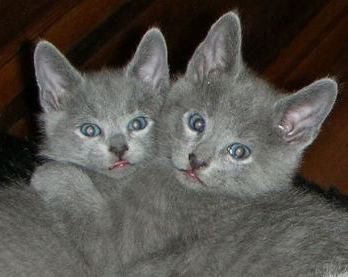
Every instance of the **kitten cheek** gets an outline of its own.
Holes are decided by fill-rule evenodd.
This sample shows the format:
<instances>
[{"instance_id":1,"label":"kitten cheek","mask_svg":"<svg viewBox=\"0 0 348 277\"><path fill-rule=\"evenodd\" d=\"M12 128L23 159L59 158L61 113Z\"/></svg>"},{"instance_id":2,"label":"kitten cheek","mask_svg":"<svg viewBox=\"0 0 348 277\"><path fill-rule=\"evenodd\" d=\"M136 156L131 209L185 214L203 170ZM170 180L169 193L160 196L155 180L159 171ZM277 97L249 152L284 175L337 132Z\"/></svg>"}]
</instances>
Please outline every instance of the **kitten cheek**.
<instances>
[{"instance_id":1,"label":"kitten cheek","mask_svg":"<svg viewBox=\"0 0 348 277\"><path fill-rule=\"evenodd\" d=\"M80 138L85 140L87 138L79 131L81 130L77 129L74 131L75 135L76 135Z\"/></svg>"},{"instance_id":2,"label":"kitten cheek","mask_svg":"<svg viewBox=\"0 0 348 277\"><path fill-rule=\"evenodd\" d=\"M112 156L112 154L109 150L108 146L104 144L96 144L95 147L96 152L100 154L98 155L104 156L108 156L108 155Z\"/></svg>"},{"instance_id":3,"label":"kitten cheek","mask_svg":"<svg viewBox=\"0 0 348 277\"><path fill-rule=\"evenodd\" d=\"M95 161L93 161L97 167L106 168L108 167L115 162L116 158L114 154L109 151L108 146L107 146L104 144L95 144L93 148L93 152L90 154L94 156L91 158Z\"/></svg>"},{"instance_id":4,"label":"kitten cheek","mask_svg":"<svg viewBox=\"0 0 348 277\"><path fill-rule=\"evenodd\" d=\"M184 169L186 168L185 165L182 164L179 160L174 157L172 157L172 161L175 168L180 169Z\"/></svg>"},{"instance_id":5,"label":"kitten cheek","mask_svg":"<svg viewBox=\"0 0 348 277\"><path fill-rule=\"evenodd\" d=\"M188 153L187 155L181 152L175 151L176 152L172 152L172 158L171 158L174 165L177 169L187 169L191 166L189 166Z\"/></svg>"},{"instance_id":6,"label":"kitten cheek","mask_svg":"<svg viewBox=\"0 0 348 277\"><path fill-rule=\"evenodd\" d=\"M249 157L243 160L238 160L238 161L232 158L233 157L228 157L228 162L232 163L237 167L242 167L243 165L247 165L251 163L252 163L253 159L252 156L249 156Z\"/></svg>"},{"instance_id":7,"label":"kitten cheek","mask_svg":"<svg viewBox=\"0 0 348 277\"><path fill-rule=\"evenodd\" d=\"M138 142L132 141L133 142L128 142L129 148L129 150L124 154L123 158L133 164L143 162L150 153L146 152L148 151L152 151L148 149L152 149L152 145L149 143L142 142Z\"/></svg>"},{"instance_id":8,"label":"kitten cheek","mask_svg":"<svg viewBox=\"0 0 348 277\"><path fill-rule=\"evenodd\" d=\"M221 167L216 164L215 162L211 162L207 167L202 168L198 171L199 175L199 177L203 179L207 179L207 181L214 176L221 175L222 171L221 172Z\"/></svg>"}]
</instances>

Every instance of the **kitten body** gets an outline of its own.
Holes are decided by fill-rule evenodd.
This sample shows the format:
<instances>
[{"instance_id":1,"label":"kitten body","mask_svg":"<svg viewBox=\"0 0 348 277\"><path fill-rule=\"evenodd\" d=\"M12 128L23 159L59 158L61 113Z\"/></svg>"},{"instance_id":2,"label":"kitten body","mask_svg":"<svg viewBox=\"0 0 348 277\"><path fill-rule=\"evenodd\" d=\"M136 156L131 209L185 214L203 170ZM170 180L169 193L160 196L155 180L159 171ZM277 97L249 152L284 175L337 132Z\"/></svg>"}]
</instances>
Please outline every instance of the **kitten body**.
<instances>
[{"instance_id":1,"label":"kitten body","mask_svg":"<svg viewBox=\"0 0 348 277\"><path fill-rule=\"evenodd\" d=\"M124 198L128 198L127 204L133 203L133 208L142 207L132 215L133 226L139 226L132 231L138 234L146 233L147 237L135 236L145 247L151 236L157 246L162 245L161 251L150 252L135 262L130 263L123 268L122 276L325 276L328 266L334 264L339 272L346 268L348 253L347 245L342 241L347 237L347 217L346 212L323 200L318 195L297 190L289 184L283 184L283 190L268 193L254 198L239 198L228 195L199 192L186 188L179 182L170 162L163 161L140 173L144 173L138 186L133 187L134 191L125 193L130 187L124 190ZM129 228L120 241L125 241L131 232ZM133 209L127 206L128 213Z\"/></svg>"},{"instance_id":2,"label":"kitten body","mask_svg":"<svg viewBox=\"0 0 348 277\"><path fill-rule=\"evenodd\" d=\"M147 234L154 237L164 246L162 251L154 252L124 268L124 276L328 276L327 268L333 265L338 274L344 274L348 260L348 246L346 242L348 222L346 211L334 207L314 194L302 192L292 186L292 178L305 149L316 137L336 98L338 84L330 79L321 79L293 94L284 94L257 77L244 65L241 56L241 30L238 16L229 12L215 23L192 57L185 75L175 83L169 94L162 112L160 128L160 144L162 155L168 158L168 162L161 162L137 173L137 181L131 181L132 185L124 186L123 198L132 197L127 203L139 208L133 219L133 223L144 221L156 227L152 231L142 230Z\"/></svg>"},{"instance_id":3,"label":"kitten body","mask_svg":"<svg viewBox=\"0 0 348 277\"><path fill-rule=\"evenodd\" d=\"M291 187L291 178L298 165L304 149L314 140L336 97L337 85L332 79L319 80L292 95L282 95L247 69L241 58L241 36L239 19L235 14L229 13L221 18L212 28L191 59L185 76L174 85L162 113L160 126L162 154L169 160L153 161L134 174L110 183L110 179L105 175L77 164L75 169L83 171L83 176L88 176L101 197L108 213L102 213L109 225L90 223L87 228L97 235L90 249L103 249L103 259L94 263L104 268L105 277L116 273L122 276L326 276L328 265L334 265L340 273L348 261L347 246L344 242L347 235L348 222L344 211L336 209L310 193L301 193ZM110 239L109 243L102 241L99 245L94 242L103 237ZM95 232L92 226L103 226L102 233ZM68 180L73 180L77 173L66 174ZM91 216L91 220L101 219L99 214ZM68 173L68 169L58 171Z\"/></svg>"},{"instance_id":4,"label":"kitten body","mask_svg":"<svg viewBox=\"0 0 348 277\"><path fill-rule=\"evenodd\" d=\"M79 253L70 242L69 237L59 230L61 225L51 217L51 213L46 209L44 204L38 196L35 191L23 184L12 184L11 189L2 189L0 196L0 232L1 230L0 243L1 247L0 254L0 276L86 276L85 265Z\"/></svg>"},{"instance_id":5,"label":"kitten body","mask_svg":"<svg viewBox=\"0 0 348 277\"><path fill-rule=\"evenodd\" d=\"M5 198L13 194L13 202L3 202L0 212L4 213L0 225L3 232L6 247L0 252L0 263L8 263L4 270L7 276L17 276L21 274L27 276L114 276L114 267L109 265L117 265L117 256L114 235L119 220L113 221L109 212L111 208L104 198L104 186L110 189L110 195L115 189L117 202L117 179L133 174L137 166L151 158L156 152L153 127L162 104L164 95L169 83L167 56L165 41L159 30L151 29L143 38L133 58L124 70L103 70L99 72L80 74L53 45L45 41L39 42L35 50L34 59L37 80L40 91L40 101L44 112L41 118L45 136L44 142L41 148L41 154L51 160L36 169L31 180L31 187L23 192L11 190L0 195ZM11 203L22 203L28 198L28 204L19 204L17 208L12 210ZM58 251L62 251L62 258L54 263ZM27 231L33 236L31 241L22 233ZM24 268L26 257L31 263ZM15 254L19 249L23 251L22 255ZM23 227L15 228L23 222ZM65 259L67 267L65 271L64 266ZM36 241L42 237L42 242ZM37 266L35 259L39 260Z\"/></svg>"},{"instance_id":6,"label":"kitten body","mask_svg":"<svg viewBox=\"0 0 348 277\"><path fill-rule=\"evenodd\" d=\"M117 240L115 236L120 218L112 218L113 207L107 200L106 196L113 195L114 201L118 201L117 180L135 173L139 164L144 163L156 154L153 124L154 125L163 102L163 98L169 84L169 78L165 40L159 30L151 29L144 36L132 60L126 69L113 71L106 70L82 75L74 69L57 50L47 43L38 44L34 56L37 79L40 90L40 100L45 112L42 115L45 138L41 153L53 161L38 168L33 174L31 185L45 201L47 207L55 211L55 216L64 222L64 231L69 234L74 245L82 254L93 276L112 276L118 264Z\"/></svg>"}]
</instances>

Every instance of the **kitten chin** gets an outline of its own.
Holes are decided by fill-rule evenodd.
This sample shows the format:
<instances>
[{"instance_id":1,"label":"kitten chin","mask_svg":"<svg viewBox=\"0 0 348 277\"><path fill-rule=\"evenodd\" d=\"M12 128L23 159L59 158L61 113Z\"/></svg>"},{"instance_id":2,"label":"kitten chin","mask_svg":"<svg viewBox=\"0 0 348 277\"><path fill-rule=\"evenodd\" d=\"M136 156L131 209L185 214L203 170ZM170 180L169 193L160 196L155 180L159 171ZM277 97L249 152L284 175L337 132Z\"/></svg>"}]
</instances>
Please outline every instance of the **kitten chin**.
<instances>
[{"instance_id":1,"label":"kitten chin","mask_svg":"<svg viewBox=\"0 0 348 277\"><path fill-rule=\"evenodd\" d=\"M103 162L99 161L99 162L94 163L89 160L81 160L74 158L70 159L66 156L64 157L56 155L55 151L51 151L48 149L41 149L41 156L50 161L56 161L62 163L69 164L95 172L115 179L120 179L130 175L134 173L139 166L137 165L148 162L146 158L140 160L136 160L136 162L132 162L132 160L127 158L120 160L116 158L109 159Z\"/></svg>"}]
</instances>

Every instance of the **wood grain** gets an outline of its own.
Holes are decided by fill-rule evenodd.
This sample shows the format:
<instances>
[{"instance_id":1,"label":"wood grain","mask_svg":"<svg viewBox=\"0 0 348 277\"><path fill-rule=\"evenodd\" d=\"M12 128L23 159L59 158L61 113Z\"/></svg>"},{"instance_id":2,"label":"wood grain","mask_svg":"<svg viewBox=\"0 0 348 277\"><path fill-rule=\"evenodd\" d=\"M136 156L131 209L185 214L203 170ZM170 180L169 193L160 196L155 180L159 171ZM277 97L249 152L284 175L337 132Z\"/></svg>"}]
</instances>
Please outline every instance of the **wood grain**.
<instances>
[{"instance_id":1,"label":"wood grain","mask_svg":"<svg viewBox=\"0 0 348 277\"><path fill-rule=\"evenodd\" d=\"M314 181L327 188L333 186L348 194L348 90L346 84L348 80L348 2L338 0L329 2L322 10L306 27L303 31L299 33L290 45L282 51L276 60L267 69L264 73L266 77L279 86L292 90L298 89L319 78L330 76L336 78L339 83L339 96L331 114L324 124L321 132L315 141L306 152L300 171L306 178Z\"/></svg>"},{"instance_id":2,"label":"wood grain","mask_svg":"<svg viewBox=\"0 0 348 277\"><path fill-rule=\"evenodd\" d=\"M66 11L62 17L55 21L53 25L46 24L46 20L40 26L37 31L36 29L38 24L34 24L34 29L25 36L21 37L22 41L17 43L17 37L9 44L17 44L23 46L17 53L0 68L0 112L2 115L0 122L0 129L7 130L16 122L18 114L24 115L25 111L24 107L17 105L18 109L15 116L12 116L14 110L9 110L9 106L12 107L11 102L20 102L14 98L25 98L36 97L36 93L27 97L23 91L28 88L33 89L33 70L31 61L32 51L29 42L34 42L40 38L44 38L54 43L64 54L75 45L107 17L126 2L125 0L86 0L78 2L79 4ZM4 51L8 51L7 47Z\"/></svg>"}]
</instances>

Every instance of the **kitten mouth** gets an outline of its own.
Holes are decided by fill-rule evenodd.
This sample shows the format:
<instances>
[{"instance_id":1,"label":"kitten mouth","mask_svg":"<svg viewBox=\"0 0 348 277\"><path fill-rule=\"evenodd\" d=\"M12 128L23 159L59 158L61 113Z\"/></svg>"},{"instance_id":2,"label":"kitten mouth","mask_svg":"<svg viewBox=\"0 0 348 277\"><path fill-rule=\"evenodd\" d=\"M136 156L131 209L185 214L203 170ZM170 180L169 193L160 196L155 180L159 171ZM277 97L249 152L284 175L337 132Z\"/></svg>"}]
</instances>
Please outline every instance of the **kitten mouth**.
<instances>
[{"instance_id":1,"label":"kitten mouth","mask_svg":"<svg viewBox=\"0 0 348 277\"><path fill-rule=\"evenodd\" d=\"M189 177L191 179L198 182L203 185L204 185L204 184L201 179L197 176L196 170L192 169L188 170L180 170L183 171L185 175Z\"/></svg>"},{"instance_id":2,"label":"kitten mouth","mask_svg":"<svg viewBox=\"0 0 348 277\"><path fill-rule=\"evenodd\" d=\"M128 166L131 165L130 162L129 162L126 160L119 160L117 161L116 161L113 165L108 168L110 170L123 168Z\"/></svg>"},{"instance_id":3,"label":"kitten mouth","mask_svg":"<svg viewBox=\"0 0 348 277\"><path fill-rule=\"evenodd\" d=\"M192 170L187 170L186 169L185 174L195 180L198 180L198 175L197 177L196 171L191 169Z\"/></svg>"}]
</instances>

